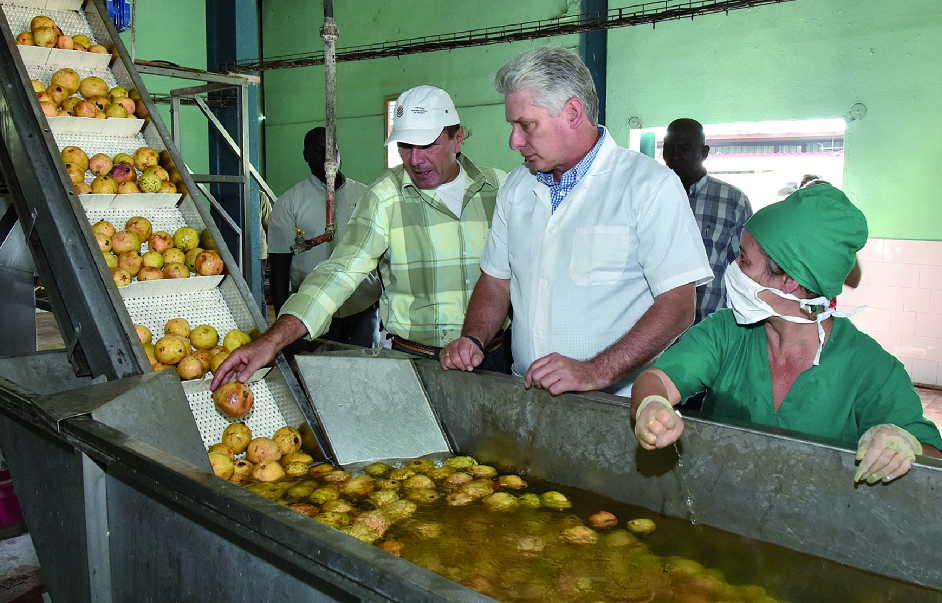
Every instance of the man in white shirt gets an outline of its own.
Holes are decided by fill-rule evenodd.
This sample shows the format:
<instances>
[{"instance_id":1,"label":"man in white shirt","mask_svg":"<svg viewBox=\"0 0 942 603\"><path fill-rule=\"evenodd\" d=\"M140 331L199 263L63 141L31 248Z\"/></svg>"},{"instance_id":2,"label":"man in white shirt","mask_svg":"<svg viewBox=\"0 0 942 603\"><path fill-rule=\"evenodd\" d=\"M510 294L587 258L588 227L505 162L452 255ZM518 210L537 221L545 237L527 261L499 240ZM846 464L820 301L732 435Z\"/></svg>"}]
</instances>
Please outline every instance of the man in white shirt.
<instances>
[{"instance_id":1,"label":"man in white shirt","mask_svg":"<svg viewBox=\"0 0 942 603\"><path fill-rule=\"evenodd\" d=\"M368 189L364 184L345 177L339 169L336 178L335 212L337 231L331 241L294 256L291 249L295 241L297 229L304 230L304 238L313 238L324 231L326 222L326 192L324 167L326 142L326 130L318 126L307 133L304 140L303 156L311 171L311 175L299 182L278 198L268 226L271 293L276 315L292 291L297 291L304 278L319 264L329 258L341 231L348 221L357 203ZM378 337L377 301L380 294L380 283L376 273L372 272L337 312L324 338L371 348Z\"/></svg>"},{"instance_id":2,"label":"man in white shirt","mask_svg":"<svg viewBox=\"0 0 942 603\"><path fill-rule=\"evenodd\" d=\"M604 127L597 126L598 101L591 75L580 59L567 49L544 47L525 53L504 66L495 77L496 89L505 96L506 119L512 126L510 146L522 154L525 164L510 174L500 190L490 235L481 263L482 274L472 295L461 337L447 345L441 356L442 368L471 370L482 361L477 341L487 341L500 326L512 303L514 322L513 353L515 374L525 375L525 385L552 392L602 390L627 396L634 377L693 322L697 287L713 277L685 191L675 173L650 158L618 146Z\"/></svg>"}]
</instances>

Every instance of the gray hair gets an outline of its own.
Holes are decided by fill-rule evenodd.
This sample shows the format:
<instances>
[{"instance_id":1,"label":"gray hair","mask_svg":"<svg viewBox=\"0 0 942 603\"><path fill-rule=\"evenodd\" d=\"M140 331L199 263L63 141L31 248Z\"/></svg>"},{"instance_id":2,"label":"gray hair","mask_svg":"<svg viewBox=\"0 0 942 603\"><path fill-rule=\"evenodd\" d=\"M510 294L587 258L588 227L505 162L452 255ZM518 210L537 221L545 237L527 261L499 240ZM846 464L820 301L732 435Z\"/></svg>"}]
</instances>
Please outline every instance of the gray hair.
<instances>
[{"instance_id":1,"label":"gray hair","mask_svg":"<svg viewBox=\"0 0 942 603\"><path fill-rule=\"evenodd\" d=\"M587 117L594 126L598 122L599 103L595 85L590 72L581 59L574 53L564 48L554 47L540 47L520 55L502 67L495 76L495 89L503 95L523 90L530 90L537 104L547 109L552 115L558 115L567 101L574 96L582 102Z\"/></svg>"}]
</instances>

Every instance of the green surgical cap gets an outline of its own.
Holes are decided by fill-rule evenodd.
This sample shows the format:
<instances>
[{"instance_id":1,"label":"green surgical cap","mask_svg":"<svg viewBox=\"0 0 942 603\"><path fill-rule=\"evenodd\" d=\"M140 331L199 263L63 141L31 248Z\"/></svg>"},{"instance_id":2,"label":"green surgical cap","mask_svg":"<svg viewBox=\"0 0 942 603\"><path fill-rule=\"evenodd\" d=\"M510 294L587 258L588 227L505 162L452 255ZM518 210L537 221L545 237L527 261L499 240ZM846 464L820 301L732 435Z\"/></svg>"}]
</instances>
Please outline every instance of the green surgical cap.
<instances>
[{"instance_id":1,"label":"green surgical cap","mask_svg":"<svg viewBox=\"0 0 942 603\"><path fill-rule=\"evenodd\" d=\"M797 191L781 201L765 207L748 220L745 227L754 237L765 252L792 278L806 289L832 299L841 292L846 278L856 261L856 252L865 245L868 235L867 223L863 214L838 188L825 184L817 184Z\"/></svg>"}]
</instances>

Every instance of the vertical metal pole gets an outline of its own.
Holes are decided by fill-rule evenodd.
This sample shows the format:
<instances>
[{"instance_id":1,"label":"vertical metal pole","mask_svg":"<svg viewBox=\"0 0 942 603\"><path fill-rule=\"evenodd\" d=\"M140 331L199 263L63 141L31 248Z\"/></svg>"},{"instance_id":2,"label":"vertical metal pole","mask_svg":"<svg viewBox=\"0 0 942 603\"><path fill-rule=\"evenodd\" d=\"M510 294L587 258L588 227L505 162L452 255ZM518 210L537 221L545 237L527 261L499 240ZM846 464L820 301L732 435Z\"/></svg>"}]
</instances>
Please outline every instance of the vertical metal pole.
<instances>
[{"instance_id":1,"label":"vertical metal pole","mask_svg":"<svg viewBox=\"0 0 942 603\"><path fill-rule=\"evenodd\" d=\"M183 151L182 142L182 121L181 108L182 106L180 97L173 95L171 97L171 128L173 141L176 148L182 155Z\"/></svg>"},{"instance_id":2,"label":"vertical metal pole","mask_svg":"<svg viewBox=\"0 0 942 603\"><path fill-rule=\"evenodd\" d=\"M324 0L324 24L321 30L321 34L324 40L325 90L326 148L325 173L327 194L326 223L325 235L332 236L335 228L334 210L335 196L335 180L337 171L336 136L336 40L340 35L333 16L333 0Z\"/></svg>"},{"instance_id":3,"label":"vertical metal pole","mask_svg":"<svg viewBox=\"0 0 942 603\"><path fill-rule=\"evenodd\" d=\"M260 212L258 197L252 195L252 178L250 174L249 133L249 111L248 84L243 84L238 88L240 116L240 142L241 159L239 171L242 178L240 194L243 202L242 230L240 244L242 251L242 266L243 274L261 311L265 316L265 305L262 269L260 261L260 245L261 235Z\"/></svg>"}]
</instances>

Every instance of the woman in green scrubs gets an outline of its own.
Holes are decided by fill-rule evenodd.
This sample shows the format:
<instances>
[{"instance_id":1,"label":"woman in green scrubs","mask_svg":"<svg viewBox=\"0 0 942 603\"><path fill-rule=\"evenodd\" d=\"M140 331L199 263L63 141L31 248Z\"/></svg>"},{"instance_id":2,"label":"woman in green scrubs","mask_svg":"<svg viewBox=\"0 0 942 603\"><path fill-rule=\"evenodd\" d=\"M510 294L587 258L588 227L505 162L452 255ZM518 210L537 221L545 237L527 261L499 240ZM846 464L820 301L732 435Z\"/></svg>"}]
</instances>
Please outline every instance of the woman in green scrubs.
<instances>
[{"instance_id":1,"label":"woman in green scrubs","mask_svg":"<svg viewBox=\"0 0 942 603\"><path fill-rule=\"evenodd\" d=\"M673 407L696 393L706 392L701 416L714 421L763 425L804 433L857 449L859 464L854 481L889 481L907 473L917 454L942 457L942 438L934 424L923 416L921 402L900 362L831 307L855 261L856 253L868 239L865 216L837 188L823 184L803 189L755 214L745 225L740 255L726 272L725 279L730 308L717 312L693 327L634 382L632 394L637 440L646 449L660 448L676 442L683 430L683 421Z\"/></svg>"}]
</instances>

